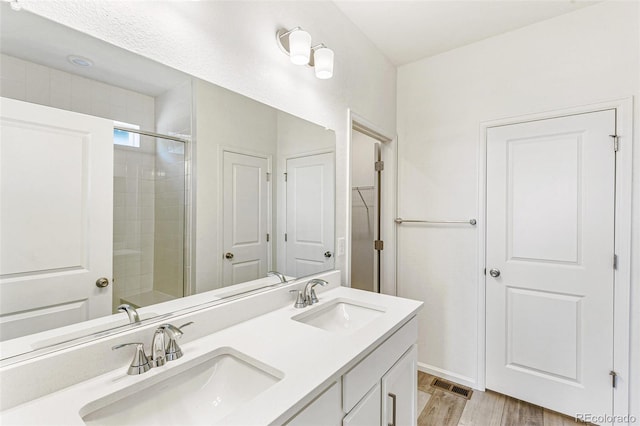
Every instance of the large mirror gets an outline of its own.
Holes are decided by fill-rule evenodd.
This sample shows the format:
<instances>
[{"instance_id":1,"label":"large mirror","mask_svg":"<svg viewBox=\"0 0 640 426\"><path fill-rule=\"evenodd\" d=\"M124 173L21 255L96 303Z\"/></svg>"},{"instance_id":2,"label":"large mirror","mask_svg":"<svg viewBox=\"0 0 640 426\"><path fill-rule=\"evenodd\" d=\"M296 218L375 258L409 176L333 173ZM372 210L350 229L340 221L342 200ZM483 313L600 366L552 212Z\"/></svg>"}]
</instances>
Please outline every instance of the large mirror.
<instances>
[{"instance_id":1,"label":"large mirror","mask_svg":"<svg viewBox=\"0 0 640 426\"><path fill-rule=\"evenodd\" d=\"M123 303L135 308L142 321L192 306L271 286L284 280L334 269L335 132L218 86L164 66L25 11L15 12L3 1L0 16L2 127L0 154L1 192L0 329L2 359L126 326L136 320L135 314L118 309Z\"/></svg>"}]
</instances>

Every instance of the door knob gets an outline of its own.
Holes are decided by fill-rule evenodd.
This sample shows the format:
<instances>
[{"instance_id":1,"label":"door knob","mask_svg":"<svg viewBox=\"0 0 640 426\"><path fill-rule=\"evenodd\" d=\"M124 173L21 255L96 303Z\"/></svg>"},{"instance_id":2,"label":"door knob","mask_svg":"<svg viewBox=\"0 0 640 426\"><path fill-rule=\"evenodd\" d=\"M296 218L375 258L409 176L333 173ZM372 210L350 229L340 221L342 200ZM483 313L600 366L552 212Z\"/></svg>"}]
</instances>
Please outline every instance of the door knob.
<instances>
[{"instance_id":1,"label":"door knob","mask_svg":"<svg viewBox=\"0 0 640 426\"><path fill-rule=\"evenodd\" d=\"M104 288L108 286L109 284L109 280L103 276L96 281L96 286L99 288Z\"/></svg>"},{"instance_id":2,"label":"door knob","mask_svg":"<svg viewBox=\"0 0 640 426\"><path fill-rule=\"evenodd\" d=\"M229 260L234 258L234 254L229 252L228 251L225 255L225 258Z\"/></svg>"},{"instance_id":3,"label":"door knob","mask_svg":"<svg viewBox=\"0 0 640 426\"><path fill-rule=\"evenodd\" d=\"M491 276L495 278L500 276L500 270L496 269L491 269L489 272Z\"/></svg>"},{"instance_id":4,"label":"door knob","mask_svg":"<svg viewBox=\"0 0 640 426\"><path fill-rule=\"evenodd\" d=\"M329 258L333 255L332 254L330 251L328 251L324 253L324 257Z\"/></svg>"}]
</instances>

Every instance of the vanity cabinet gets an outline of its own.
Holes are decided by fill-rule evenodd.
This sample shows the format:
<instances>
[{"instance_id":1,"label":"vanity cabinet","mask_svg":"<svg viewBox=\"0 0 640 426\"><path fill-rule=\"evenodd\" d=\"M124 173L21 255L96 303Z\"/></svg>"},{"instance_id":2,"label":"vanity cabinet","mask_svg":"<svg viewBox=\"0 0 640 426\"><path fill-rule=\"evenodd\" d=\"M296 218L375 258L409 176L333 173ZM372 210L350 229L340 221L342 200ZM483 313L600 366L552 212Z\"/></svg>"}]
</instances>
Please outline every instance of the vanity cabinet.
<instances>
[{"instance_id":1,"label":"vanity cabinet","mask_svg":"<svg viewBox=\"0 0 640 426\"><path fill-rule=\"evenodd\" d=\"M365 396L344 418L342 424L344 426L364 426L379 425L381 420L381 387L378 382Z\"/></svg>"},{"instance_id":2,"label":"vanity cabinet","mask_svg":"<svg viewBox=\"0 0 640 426\"><path fill-rule=\"evenodd\" d=\"M416 364L417 360L417 322L414 317L404 325L351 369L342 375L341 379L331 386L286 424L291 425L303 425L382 426L412 426L416 424L417 378ZM336 420L336 409L341 413Z\"/></svg>"},{"instance_id":3,"label":"vanity cabinet","mask_svg":"<svg viewBox=\"0 0 640 426\"><path fill-rule=\"evenodd\" d=\"M417 320L414 318L409 321L352 369L343 375L343 410L346 415L342 425L348 426L380 424L384 426L391 424L395 426L414 425L417 393L417 374L416 369L417 351L415 344L417 337ZM377 406L371 399L375 394L379 394ZM396 410L396 422L392 424L394 403ZM369 420L375 413L377 420L374 424Z\"/></svg>"},{"instance_id":4,"label":"vanity cabinet","mask_svg":"<svg viewBox=\"0 0 640 426\"><path fill-rule=\"evenodd\" d=\"M417 421L416 417L417 393L417 348L414 344L402 357L383 377L381 382L382 406L382 425L402 426L407 425L415 425Z\"/></svg>"},{"instance_id":5,"label":"vanity cabinet","mask_svg":"<svg viewBox=\"0 0 640 426\"><path fill-rule=\"evenodd\" d=\"M336 381L330 386L314 400L288 422L285 424L288 426L341 426L343 414L340 408L341 389L340 381Z\"/></svg>"}]
</instances>

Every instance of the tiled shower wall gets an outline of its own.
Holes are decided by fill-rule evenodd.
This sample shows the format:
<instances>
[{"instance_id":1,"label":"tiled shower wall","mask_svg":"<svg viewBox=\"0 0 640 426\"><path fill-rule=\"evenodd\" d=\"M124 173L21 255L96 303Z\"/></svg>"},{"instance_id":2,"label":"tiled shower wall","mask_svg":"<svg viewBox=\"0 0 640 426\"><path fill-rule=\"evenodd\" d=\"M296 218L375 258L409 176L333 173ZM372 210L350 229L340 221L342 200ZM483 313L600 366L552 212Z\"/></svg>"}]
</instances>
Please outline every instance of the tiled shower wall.
<instances>
[{"instance_id":1,"label":"tiled shower wall","mask_svg":"<svg viewBox=\"0 0 640 426\"><path fill-rule=\"evenodd\" d=\"M140 137L140 148L132 148L115 145L114 156L114 230L113 251L114 295L113 300L114 308L119 304L122 297L139 294L153 289L154 241L155 223L154 209L155 197L155 139L148 137Z\"/></svg>"},{"instance_id":2,"label":"tiled shower wall","mask_svg":"<svg viewBox=\"0 0 640 426\"><path fill-rule=\"evenodd\" d=\"M114 305L118 304L121 295L132 294L143 288L148 288L153 281L153 242L154 222L153 205L155 201L153 184L154 154L153 142L149 137L141 141L142 149L116 147L114 170L114 256L113 275ZM2 54L0 60L1 96L138 125L145 129L154 129L155 107L153 97ZM136 207L137 201L141 202L140 207Z\"/></svg>"}]
</instances>

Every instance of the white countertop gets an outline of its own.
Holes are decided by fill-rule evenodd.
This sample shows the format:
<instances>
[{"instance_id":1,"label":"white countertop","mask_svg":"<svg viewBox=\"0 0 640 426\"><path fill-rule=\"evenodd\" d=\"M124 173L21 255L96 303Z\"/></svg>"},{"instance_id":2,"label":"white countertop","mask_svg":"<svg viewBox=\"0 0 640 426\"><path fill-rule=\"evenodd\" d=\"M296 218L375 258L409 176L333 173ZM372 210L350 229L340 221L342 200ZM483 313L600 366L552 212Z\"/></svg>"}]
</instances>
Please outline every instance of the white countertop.
<instances>
[{"instance_id":1,"label":"white countertop","mask_svg":"<svg viewBox=\"0 0 640 426\"><path fill-rule=\"evenodd\" d=\"M122 390L143 380L159 381L161 375L174 368L178 368L218 348L229 347L282 372L282 379L252 400L238 407L231 414L219 422L225 425L254 425L281 424L290 418L318 395L328 385L350 369L416 314L422 302L399 298L342 287L338 287L319 294L321 302L311 307L296 309L291 305L248 320L191 342L181 345L185 356L141 375L131 376L126 375L127 365L115 370L18 406L0 413L0 424L5 425L15 424L26 425L31 424L84 425L80 412L83 407L91 402ZM353 333L335 333L295 321L290 318L303 312L331 302L339 298L349 299L383 308L386 312Z\"/></svg>"}]
</instances>

